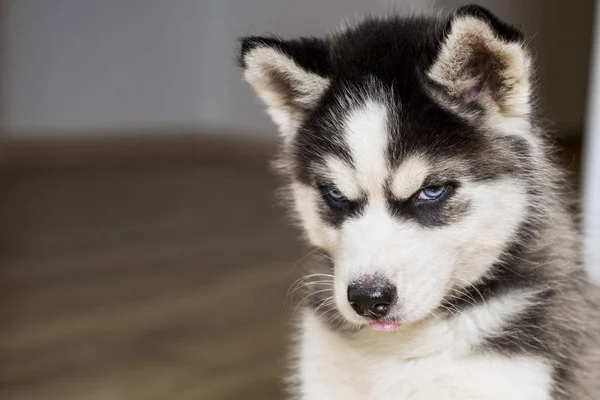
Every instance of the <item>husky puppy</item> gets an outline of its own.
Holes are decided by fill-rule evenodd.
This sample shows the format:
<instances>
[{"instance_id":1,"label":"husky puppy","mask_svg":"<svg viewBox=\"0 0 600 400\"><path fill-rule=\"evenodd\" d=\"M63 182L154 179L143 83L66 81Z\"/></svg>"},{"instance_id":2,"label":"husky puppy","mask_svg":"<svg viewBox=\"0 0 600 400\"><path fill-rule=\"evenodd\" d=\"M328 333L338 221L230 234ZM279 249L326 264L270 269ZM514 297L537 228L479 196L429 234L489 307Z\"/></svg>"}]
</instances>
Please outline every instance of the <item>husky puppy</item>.
<instances>
[{"instance_id":1,"label":"husky puppy","mask_svg":"<svg viewBox=\"0 0 600 400\"><path fill-rule=\"evenodd\" d=\"M299 285L307 290L308 299L299 327L291 384L295 398L311 400L600 400L600 303L582 265L580 239L569 205L573 195L567 191L562 172L555 164L544 132L536 118L532 87L534 67L522 33L483 8L471 4L446 15L370 18L325 37L285 40L271 36L242 38L239 57L244 76L265 104L282 137L278 166L289 183L286 200L292 206L309 242L325 256Z\"/></svg>"}]
</instances>

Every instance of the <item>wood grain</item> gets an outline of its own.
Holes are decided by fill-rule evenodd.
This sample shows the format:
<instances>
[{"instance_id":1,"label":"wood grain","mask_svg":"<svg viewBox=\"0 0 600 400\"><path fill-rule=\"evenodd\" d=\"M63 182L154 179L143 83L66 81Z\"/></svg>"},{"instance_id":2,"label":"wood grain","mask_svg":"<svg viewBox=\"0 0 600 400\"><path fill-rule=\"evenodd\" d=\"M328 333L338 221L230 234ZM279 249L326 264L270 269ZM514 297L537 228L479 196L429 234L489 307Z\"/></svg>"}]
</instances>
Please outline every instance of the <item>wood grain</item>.
<instances>
[{"instance_id":1,"label":"wood grain","mask_svg":"<svg viewBox=\"0 0 600 400\"><path fill-rule=\"evenodd\" d=\"M279 380L282 374L286 333L290 316L284 305L285 292L296 275L300 247L280 210L273 206L274 181L263 169L174 163L169 165L122 166L95 168L65 168L4 172L0 215L3 231L0 265L0 398L4 400L179 399L281 399Z\"/></svg>"}]
</instances>

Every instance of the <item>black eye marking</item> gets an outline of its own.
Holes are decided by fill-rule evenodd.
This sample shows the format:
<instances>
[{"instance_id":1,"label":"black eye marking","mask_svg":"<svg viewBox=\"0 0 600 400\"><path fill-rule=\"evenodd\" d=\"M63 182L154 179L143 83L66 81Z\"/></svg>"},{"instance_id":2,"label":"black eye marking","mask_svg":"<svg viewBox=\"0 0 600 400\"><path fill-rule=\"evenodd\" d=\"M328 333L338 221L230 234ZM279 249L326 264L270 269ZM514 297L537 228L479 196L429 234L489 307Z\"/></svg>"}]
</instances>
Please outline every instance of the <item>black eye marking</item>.
<instances>
[{"instance_id":1,"label":"black eye marking","mask_svg":"<svg viewBox=\"0 0 600 400\"><path fill-rule=\"evenodd\" d=\"M338 189L334 185L328 184L320 184L318 188L325 203L326 207L320 209L320 214L324 221L335 227L339 227L347 219L360 215L366 204L367 199L362 197L354 199L349 199Z\"/></svg>"},{"instance_id":2,"label":"black eye marking","mask_svg":"<svg viewBox=\"0 0 600 400\"><path fill-rule=\"evenodd\" d=\"M391 213L397 218L405 220L412 220L424 226L434 227L446 225L455 221L463 215L465 206L464 201L456 202L448 201L456 192L460 185L454 181L449 181L442 183L431 182L414 193L409 198L401 199L394 198L392 193L388 190L388 206Z\"/></svg>"}]
</instances>

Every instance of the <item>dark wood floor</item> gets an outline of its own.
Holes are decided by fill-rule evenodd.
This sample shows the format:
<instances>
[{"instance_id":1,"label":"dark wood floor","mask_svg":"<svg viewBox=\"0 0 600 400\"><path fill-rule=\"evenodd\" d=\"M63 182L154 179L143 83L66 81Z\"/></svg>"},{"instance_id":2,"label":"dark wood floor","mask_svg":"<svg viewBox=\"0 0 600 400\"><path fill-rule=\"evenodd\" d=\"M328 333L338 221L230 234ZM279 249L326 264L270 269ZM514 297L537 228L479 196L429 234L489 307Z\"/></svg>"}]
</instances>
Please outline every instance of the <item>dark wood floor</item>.
<instances>
[{"instance_id":1,"label":"dark wood floor","mask_svg":"<svg viewBox=\"0 0 600 400\"><path fill-rule=\"evenodd\" d=\"M188 400L281 399L278 381L283 371L285 340L291 313L283 304L287 289L299 272L300 246L279 208L273 207L275 182L263 168L175 162L126 164L118 166L36 168L2 171L0 263L0 400L143 400L165 399ZM566 158L573 168L579 162L570 152Z\"/></svg>"},{"instance_id":2,"label":"dark wood floor","mask_svg":"<svg viewBox=\"0 0 600 400\"><path fill-rule=\"evenodd\" d=\"M275 183L263 169L171 163L167 165L143 165L114 167L41 169L6 172L2 175L0 218L3 228L0 271L0 398L4 400L67 400L204 399L281 399L278 380L281 374L289 312L284 305L285 292L296 276L301 248L281 212L273 206Z\"/></svg>"}]
</instances>

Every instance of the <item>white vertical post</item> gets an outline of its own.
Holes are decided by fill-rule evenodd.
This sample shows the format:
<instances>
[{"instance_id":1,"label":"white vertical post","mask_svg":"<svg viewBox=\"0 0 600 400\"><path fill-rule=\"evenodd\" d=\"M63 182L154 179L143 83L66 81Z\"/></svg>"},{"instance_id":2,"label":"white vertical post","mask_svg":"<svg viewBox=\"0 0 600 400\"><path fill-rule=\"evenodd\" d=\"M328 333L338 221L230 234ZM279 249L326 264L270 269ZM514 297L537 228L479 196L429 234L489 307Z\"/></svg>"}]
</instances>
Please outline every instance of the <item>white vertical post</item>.
<instances>
[{"instance_id":1,"label":"white vertical post","mask_svg":"<svg viewBox=\"0 0 600 400\"><path fill-rule=\"evenodd\" d=\"M600 8L597 3L596 8L593 44L589 85L589 98L586 133L584 140L583 153L584 159L583 170L583 224L585 260L590 277L595 281L600 283Z\"/></svg>"}]
</instances>

